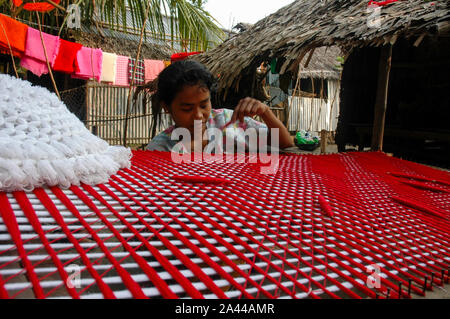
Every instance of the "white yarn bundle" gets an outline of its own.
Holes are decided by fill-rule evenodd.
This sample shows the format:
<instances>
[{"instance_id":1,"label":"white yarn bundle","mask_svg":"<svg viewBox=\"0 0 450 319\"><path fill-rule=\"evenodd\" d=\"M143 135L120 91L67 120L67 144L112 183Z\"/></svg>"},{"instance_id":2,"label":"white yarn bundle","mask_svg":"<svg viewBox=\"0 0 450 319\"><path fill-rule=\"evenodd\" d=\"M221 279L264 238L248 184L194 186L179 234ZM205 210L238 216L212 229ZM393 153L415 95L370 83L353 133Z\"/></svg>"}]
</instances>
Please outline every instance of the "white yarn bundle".
<instances>
[{"instance_id":1,"label":"white yarn bundle","mask_svg":"<svg viewBox=\"0 0 450 319\"><path fill-rule=\"evenodd\" d=\"M90 133L80 120L68 110L64 103L59 100L56 95L44 88L32 85L28 82L0 73L0 191L32 190L37 187L58 185L63 188L82 183L93 185L107 182L111 175L115 174L120 168L130 167L131 150L120 146L111 146L105 141Z\"/></svg>"}]
</instances>

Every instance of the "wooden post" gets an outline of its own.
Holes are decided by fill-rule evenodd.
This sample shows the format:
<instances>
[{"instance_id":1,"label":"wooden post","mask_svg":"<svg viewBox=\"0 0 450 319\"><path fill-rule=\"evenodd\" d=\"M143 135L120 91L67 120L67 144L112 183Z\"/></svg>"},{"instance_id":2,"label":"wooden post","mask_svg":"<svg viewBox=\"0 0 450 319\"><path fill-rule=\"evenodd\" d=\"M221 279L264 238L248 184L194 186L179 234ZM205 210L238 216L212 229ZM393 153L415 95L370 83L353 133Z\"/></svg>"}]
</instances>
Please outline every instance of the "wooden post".
<instances>
[{"instance_id":1,"label":"wooden post","mask_svg":"<svg viewBox=\"0 0 450 319\"><path fill-rule=\"evenodd\" d=\"M143 38L146 24L148 18L150 6L151 6L151 2L148 2L143 23L141 30L140 36L140 40L138 46L137 53L134 66L129 88L128 97L126 108L126 113L124 126L123 139L123 146L127 147L127 140L128 124L130 111L132 100L132 95L134 83L135 78L141 51L141 47L143 42Z\"/></svg>"},{"instance_id":2,"label":"wooden post","mask_svg":"<svg viewBox=\"0 0 450 319\"><path fill-rule=\"evenodd\" d=\"M321 154L325 154L326 153L327 141L328 135L328 131L326 130L321 130L320 142L320 146Z\"/></svg>"},{"instance_id":3,"label":"wooden post","mask_svg":"<svg viewBox=\"0 0 450 319\"><path fill-rule=\"evenodd\" d=\"M392 45L389 45L382 47L379 62L379 67L377 89L375 104L373 129L371 149L374 151L381 151L383 147L383 139L384 135L385 119L387 107L387 103L389 80L390 71L391 67L392 53Z\"/></svg>"}]
</instances>

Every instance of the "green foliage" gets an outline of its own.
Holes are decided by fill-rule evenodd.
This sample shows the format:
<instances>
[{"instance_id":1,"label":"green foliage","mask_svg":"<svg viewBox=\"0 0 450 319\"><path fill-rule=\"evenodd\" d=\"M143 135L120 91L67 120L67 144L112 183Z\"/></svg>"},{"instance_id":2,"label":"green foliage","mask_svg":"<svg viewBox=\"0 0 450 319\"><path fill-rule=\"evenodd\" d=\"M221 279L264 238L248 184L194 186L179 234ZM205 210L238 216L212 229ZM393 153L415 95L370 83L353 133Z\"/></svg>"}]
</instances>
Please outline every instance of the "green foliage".
<instances>
[{"instance_id":1,"label":"green foliage","mask_svg":"<svg viewBox=\"0 0 450 319\"><path fill-rule=\"evenodd\" d=\"M203 8L205 4L206 4L208 0L189 0L191 3L199 8Z\"/></svg>"}]
</instances>

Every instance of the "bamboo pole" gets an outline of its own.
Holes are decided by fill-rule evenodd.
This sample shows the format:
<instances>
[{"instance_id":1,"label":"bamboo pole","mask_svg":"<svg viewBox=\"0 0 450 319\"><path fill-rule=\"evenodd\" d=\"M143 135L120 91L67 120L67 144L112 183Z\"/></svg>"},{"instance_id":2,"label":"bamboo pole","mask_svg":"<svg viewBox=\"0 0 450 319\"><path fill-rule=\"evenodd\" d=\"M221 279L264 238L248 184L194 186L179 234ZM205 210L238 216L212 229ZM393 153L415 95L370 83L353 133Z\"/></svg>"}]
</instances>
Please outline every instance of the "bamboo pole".
<instances>
[{"instance_id":1,"label":"bamboo pole","mask_svg":"<svg viewBox=\"0 0 450 319\"><path fill-rule=\"evenodd\" d=\"M137 68L137 64L140 56L141 47L142 45L144 32L146 24L148 17L150 6L150 1L148 1L144 20L141 30L140 36L140 40L136 57L136 63L134 66L132 77L130 84L128 95L126 111L126 117L124 125L124 130L123 134L124 134L123 144L126 148L127 144L127 140L128 120L130 111L132 95L133 86Z\"/></svg>"},{"instance_id":2,"label":"bamboo pole","mask_svg":"<svg viewBox=\"0 0 450 319\"><path fill-rule=\"evenodd\" d=\"M8 44L9 50L10 55L12 60L12 64L15 72L16 78L19 78L17 70L14 59L13 50L12 52L12 47L11 47L9 39L5 29L3 25L4 24L0 22L1 28L2 26L2 31L4 34Z\"/></svg>"},{"instance_id":3,"label":"bamboo pole","mask_svg":"<svg viewBox=\"0 0 450 319\"><path fill-rule=\"evenodd\" d=\"M49 73L55 92L59 99L60 101L61 99L56 83L54 79L53 73L51 69L50 63L48 57L46 48L43 37L42 30L41 22L38 11L36 13L38 25L41 41L43 48L45 58ZM33 0L33 3L35 3L35 0Z\"/></svg>"},{"instance_id":4,"label":"bamboo pole","mask_svg":"<svg viewBox=\"0 0 450 319\"><path fill-rule=\"evenodd\" d=\"M310 78L312 85L312 93L313 93L311 98L310 99L311 101L310 106L311 104L310 113L310 122L308 130L311 131L312 131L313 115L314 111L313 113L314 105L313 106L315 91L314 80L314 79L311 74L310 77Z\"/></svg>"},{"instance_id":5,"label":"bamboo pole","mask_svg":"<svg viewBox=\"0 0 450 319\"><path fill-rule=\"evenodd\" d=\"M339 94L340 92L340 86L342 79L342 71L341 71L339 79L337 82L334 94L333 99L331 103L330 113L329 124L329 131L333 131L332 128L332 117L334 105L335 100L339 90Z\"/></svg>"},{"instance_id":6,"label":"bamboo pole","mask_svg":"<svg viewBox=\"0 0 450 319\"><path fill-rule=\"evenodd\" d=\"M371 147L372 151L381 151L383 147L383 139L384 135L385 119L387 107L387 103L389 80L392 58L392 45L389 45L382 47L379 62L378 80L376 97L374 115L374 119L372 137L372 143Z\"/></svg>"},{"instance_id":7,"label":"bamboo pole","mask_svg":"<svg viewBox=\"0 0 450 319\"><path fill-rule=\"evenodd\" d=\"M327 145L328 131L323 129L320 133L320 146L321 154L325 154L326 152Z\"/></svg>"},{"instance_id":8,"label":"bamboo pole","mask_svg":"<svg viewBox=\"0 0 450 319\"><path fill-rule=\"evenodd\" d=\"M294 101L297 90L300 90L300 77L301 73L300 62L299 64L299 69L297 73L297 77L292 96L291 103L288 102L287 119L286 117L287 128L289 128L290 115ZM298 127L298 125L295 129L296 132Z\"/></svg>"},{"instance_id":9,"label":"bamboo pole","mask_svg":"<svg viewBox=\"0 0 450 319\"><path fill-rule=\"evenodd\" d=\"M44 2L46 2L50 4L64 12L66 12L66 9L60 5L50 0L44 0ZM35 2L34 0L32 1Z\"/></svg>"}]
</instances>

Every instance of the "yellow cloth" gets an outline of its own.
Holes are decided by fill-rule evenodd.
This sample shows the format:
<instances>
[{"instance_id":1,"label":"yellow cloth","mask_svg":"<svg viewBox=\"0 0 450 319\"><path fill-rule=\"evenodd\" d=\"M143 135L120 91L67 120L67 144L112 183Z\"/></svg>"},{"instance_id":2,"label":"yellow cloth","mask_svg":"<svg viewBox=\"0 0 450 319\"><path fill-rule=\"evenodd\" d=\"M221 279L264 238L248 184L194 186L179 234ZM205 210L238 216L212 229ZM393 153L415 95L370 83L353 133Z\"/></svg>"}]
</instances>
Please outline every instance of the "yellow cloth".
<instances>
[{"instance_id":1,"label":"yellow cloth","mask_svg":"<svg viewBox=\"0 0 450 319\"><path fill-rule=\"evenodd\" d=\"M117 61L117 55L112 53L103 52L102 69L100 81L103 82L114 82L116 77Z\"/></svg>"}]
</instances>

